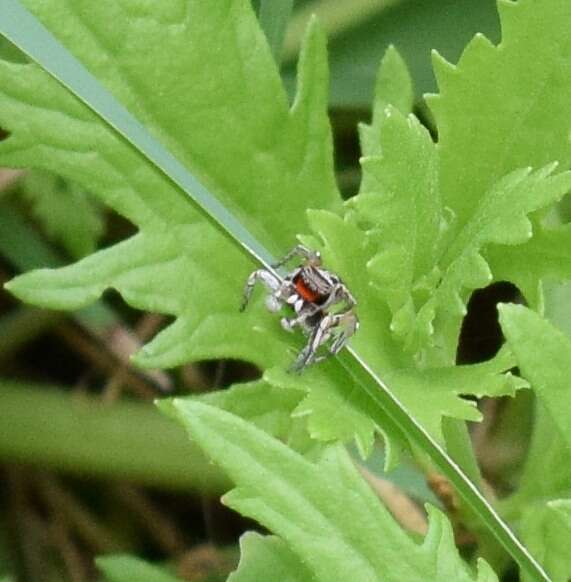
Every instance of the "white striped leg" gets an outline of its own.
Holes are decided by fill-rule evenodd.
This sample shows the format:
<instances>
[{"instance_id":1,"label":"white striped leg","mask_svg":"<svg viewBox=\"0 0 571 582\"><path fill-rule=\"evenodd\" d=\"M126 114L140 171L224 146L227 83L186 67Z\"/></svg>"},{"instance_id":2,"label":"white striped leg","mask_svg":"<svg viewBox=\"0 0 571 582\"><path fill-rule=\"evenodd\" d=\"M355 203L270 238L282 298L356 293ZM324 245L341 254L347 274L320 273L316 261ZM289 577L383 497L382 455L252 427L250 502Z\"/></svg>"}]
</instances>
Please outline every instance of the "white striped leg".
<instances>
[{"instance_id":1,"label":"white striped leg","mask_svg":"<svg viewBox=\"0 0 571 582\"><path fill-rule=\"evenodd\" d=\"M240 311L244 311L248 304L255 286L258 281L264 284L267 290L273 294L270 296L276 303L277 301L276 293L280 290L281 286L280 280L270 272L264 269L260 269L255 271L249 276L245 285ZM274 302L267 302L269 308L275 307L279 308L279 304L274 306Z\"/></svg>"},{"instance_id":2,"label":"white striped leg","mask_svg":"<svg viewBox=\"0 0 571 582\"><path fill-rule=\"evenodd\" d=\"M314 362L318 348L329 338L329 331L332 325L332 321L339 316L328 314L322 320L318 326L313 331L306 346L302 349L297 358L290 368L290 370L300 372Z\"/></svg>"},{"instance_id":3,"label":"white striped leg","mask_svg":"<svg viewBox=\"0 0 571 582\"><path fill-rule=\"evenodd\" d=\"M300 372L305 368L312 364L318 363L340 352L347 343L350 337L354 334L358 327L358 318L352 313L343 313L339 314L327 314L315 329L310 338L305 348L301 351L293 365L291 366L290 370ZM344 327L328 348L328 353L321 355L317 355L317 350L331 338L332 334L332 329L341 325Z\"/></svg>"},{"instance_id":4,"label":"white striped leg","mask_svg":"<svg viewBox=\"0 0 571 582\"><path fill-rule=\"evenodd\" d=\"M300 257L307 260L319 261L320 257L319 253L311 250L304 246L305 245L298 244L280 260L276 263L271 266L277 268L285 264L289 261L294 257Z\"/></svg>"}]
</instances>

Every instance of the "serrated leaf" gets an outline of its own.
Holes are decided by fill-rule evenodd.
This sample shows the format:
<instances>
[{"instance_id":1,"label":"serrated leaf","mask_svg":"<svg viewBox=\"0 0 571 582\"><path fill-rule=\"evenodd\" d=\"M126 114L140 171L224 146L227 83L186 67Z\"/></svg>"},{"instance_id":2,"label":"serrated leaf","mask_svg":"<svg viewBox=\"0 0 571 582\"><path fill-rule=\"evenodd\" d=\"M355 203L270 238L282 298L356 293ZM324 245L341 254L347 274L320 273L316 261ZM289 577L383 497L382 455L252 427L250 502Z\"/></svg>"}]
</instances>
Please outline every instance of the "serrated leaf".
<instances>
[{"instance_id":1,"label":"serrated leaf","mask_svg":"<svg viewBox=\"0 0 571 582\"><path fill-rule=\"evenodd\" d=\"M371 286L367 265L372 258L370 240L358 227L331 211L341 206L333 181L329 128L325 114L327 78L323 37L314 24L310 29L301 62L298 98L289 111L271 57L245 0L210 6L177 2L156 9L112 4L82 4L82 9L68 14L59 0L51 0L38 6L30 0L29 5L57 33L66 22L65 42L161 140L211 188L270 248L282 250L290 246L296 233L310 230L308 222L326 248L326 263L342 275L358 299L362 329L354 339L360 353L380 373L411 368L410 360L390 333L391 313L378 298L383 295ZM14 280L8 287L23 299L46 307L75 308L93 301L109 287L116 289L134 307L173 315L177 319L135 357L138 364L154 367L173 366L189 360L226 357L248 359L267 371L290 363L292 342L279 326L278 320L254 303L245 315L235 312L249 264L221 235L199 219L193 209L164 178L83 106L35 65L1 64L0 79L17 76L6 85L21 101L0 93L0 119L13 134L0 145L0 159L9 164L42 165L89 186L100 198L138 225L138 235L69 267L54 271L37 271ZM370 450L377 427L367 414L367 398L342 386L331 367L321 366L297 386L307 395L296 413L311 414L307 424L312 434L325 440L355 437L363 454ZM404 279L409 281L433 261L434 249L429 240L441 226L437 199L421 189L424 178L419 178L418 238L415 253L408 253ZM433 144L415 119L406 120L395 111L390 141L394 142L403 123L410 128L410 164L420 155L427 158L426 175L434 174ZM473 413L454 391L442 407L440 389L428 390L432 403L424 410L431 427L438 427L443 413L473 418ZM97 58L96 43L114 48L103 64ZM395 229L394 249L408 240L406 230ZM156 61L146 58L143 46L157 46ZM400 160L389 147L383 155L392 160L387 172ZM304 211L308 204L325 210L309 215L309 222ZM166 65L173 51L181 55L174 68ZM406 81L402 63L389 62ZM392 451L403 441L402 435L393 434ZM43 142L42 157L37 156L35 140ZM246 82L237 72L253 69ZM410 300L398 313L409 316ZM335 424L328 413L336 406ZM170 26L166 42L160 35ZM210 62L207 75L202 63Z\"/></svg>"},{"instance_id":2,"label":"serrated leaf","mask_svg":"<svg viewBox=\"0 0 571 582\"><path fill-rule=\"evenodd\" d=\"M108 582L180 582L180 579L168 573L162 568L151 565L136 557L127 555L104 556L97 559L97 567L104 572L105 579Z\"/></svg>"},{"instance_id":3,"label":"serrated leaf","mask_svg":"<svg viewBox=\"0 0 571 582\"><path fill-rule=\"evenodd\" d=\"M361 328L351 342L373 369L391 385L407 408L438 439L442 439L441 422L442 415L476 421L480 417L472 402L464 399L460 395L468 394L496 396L510 394L525 384L507 373L514 365L514 358L507 352L503 352L488 363L469 366L435 366L429 369L417 368L412 358L403 352L400 343L390 331L391 318L380 293L373 287L366 271L368 252L366 234L349 222L329 212L310 211L309 215L310 225L320 238L311 241L313 246L319 249L326 262L338 272L359 299L359 314L362 319ZM296 409L296 413L309 415L308 427L312 435L323 440L330 440L336 435L346 439L354 432L361 454L366 455L371 449L375 432L379 430L359 404L360 393L342 391L328 375L326 367L320 365L319 369L307 371L303 376L280 381L275 374L267 376L267 380L274 385L310 389L309 394ZM395 455L403 442L397 434L390 434Z\"/></svg>"},{"instance_id":4,"label":"serrated leaf","mask_svg":"<svg viewBox=\"0 0 571 582\"><path fill-rule=\"evenodd\" d=\"M139 204L139 200L135 200L135 205L129 206L127 197L120 199L124 205L123 210L133 211L139 217L141 224L145 224L148 232L139 233L143 235L147 234L151 237L147 240L139 239L134 244L134 248L139 252L145 249L152 250L154 242L160 242L167 231L172 238L167 242L165 255L162 254L165 249L158 246L156 253L152 258L160 263L167 263L165 273L172 279L172 270L171 257L174 250L178 251L181 247L181 243L191 240L197 241L196 236L193 240L192 235L197 233L192 233L190 227L194 226L193 217L180 215L176 212L183 209L174 198L167 200L158 196L153 197L149 196L142 201L146 204ZM126 298L134 302L138 302L151 304L155 300L158 305L162 304L162 298L158 299L149 294L146 294L145 290L131 273L126 273L125 278L120 270L121 266L121 259L117 253L114 255L110 252L101 263L94 265L102 270L100 271L106 273L113 279L113 284L117 286L125 284L129 290L125 294ZM210 347L207 346L203 349L210 349L215 351L217 355L224 354L224 350L238 349L233 345L232 341L237 342L237 337L230 334L230 342L227 337L223 337L224 342L214 344L215 332L220 330L221 326L225 319L221 316L217 321L215 313L212 320L206 321L203 331L205 337L211 339L212 343ZM78 287L68 286L70 301L80 302L86 300L85 295L81 296L81 289L78 289L85 283L80 279L85 276L85 273L69 271L66 273L71 275L72 282L79 281ZM181 350L173 340L173 334L170 335L166 334L162 336L162 344L163 352L168 352L168 356L172 358L182 357L180 356L185 353L184 345ZM91 280L87 277L88 294L87 295L89 300L89 293L100 293L100 281ZM173 15L172 10L177 10L171 5L169 5L168 14L161 13L160 17L154 14L152 20L151 27L154 26L155 20L159 20L166 16L165 20L172 24L171 19ZM180 335L176 338L185 337L185 332L189 331L185 321L179 327L177 331ZM133 173L136 173L135 158L126 161L130 162L124 166ZM167 298L167 304L169 309L179 309L178 297L171 303ZM141 253L139 259L143 267L146 266L144 253ZM251 215L255 216L255 210L247 204L245 204ZM258 224L256 234L263 234L264 228ZM305 158L302 165L302 174L308 164ZM260 362L265 357L263 351L258 356ZM52 294L52 300L55 296L54 291L54 286L49 290ZM398 352L397 350L387 347L386 351ZM141 6L135 7L129 6L129 9L138 10ZM236 326L240 320L236 316L235 320ZM231 5L232 10L236 7L236 2ZM7 140L12 146L15 142L11 140ZM149 176L145 176L145 180L152 177L149 172ZM344 256L344 261L348 263L348 258ZM26 290L24 285L24 290L31 292L30 287ZM123 142L118 142L119 145L124 146ZM157 180L155 184L158 185L161 180ZM176 154L176 143L173 148ZM316 131L313 135L317 135L320 131ZM145 79L143 79L141 85L144 85ZM217 171L221 171L221 166L219 166ZM13 148L9 153L14 154ZM275 167L272 171L277 174ZM116 267L119 267L119 271L115 271ZM382 329L377 333L384 333ZM149 221L150 227L145 223ZM114 198L108 198L109 202ZM335 206L334 202L329 206ZM155 240L152 240L152 236L155 236ZM503 536L504 542L507 536ZM315 49L317 55L319 50ZM261 341L259 346L263 347ZM119 197L115 197L116 202ZM55 281L51 279L51 284ZM204 296L204 300L209 299ZM211 256L212 261L215 257ZM175 21L177 15L175 13ZM310 37L314 39L318 37ZM287 224L285 220L283 224ZM255 226L252 230L256 230ZM132 285L131 289L128 285ZM137 21L138 25L141 22ZM301 84L302 89L304 84ZM436 452L439 449L435 448ZM180 319L177 323L179 325ZM142 16L148 16L147 14Z\"/></svg>"},{"instance_id":5,"label":"serrated leaf","mask_svg":"<svg viewBox=\"0 0 571 582\"><path fill-rule=\"evenodd\" d=\"M539 168L555 160L565 169L571 161L571 155L569 103L571 99L571 38L568 32L571 19L571 5L565 0L523 0L516 2L501 0L498 4L502 30L501 44L494 46L483 35L476 35L465 50L456 67L436 57L434 63L440 94L430 98L429 103L438 124L441 189L444 204L456 213L460 226L467 222L482 198L499 179L517 169L529 166Z\"/></svg>"},{"instance_id":6,"label":"serrated leaf","mask_svg":"<svg viewBox=\"0 0 571 582\"><path fill-rule=\"evenodd\" d=\"M373 129L379 133L379 149L375 156L362 158L363 180L360 194L349 202L349 207L355 209L358 223L367 230L369 241L379 249L377 254L368 262L367 267L372 278L384 292L393 312L397 312L409 299L413 282L433 267L440 233L442 214L438 189L436 149L428 132L412 114L406 118L393 108L388 107L375 115Z\"/></svg>"},{"instance_id":7,"label":"serrated leaf","mask_svg":"<svg viewBox=\"0 0 571 582\"><path fill-rule=\"evenodd\" d=\"M367 156L379 155L381 148L380 141L381 129L380 125L384 117L384 112L387 107L391 106L405 116L412 112L414 97L412 80L405 62L394 46L389 46L384 55L378 71L375 86L372 121L370 125L364 124L359 124L359 132L362 155Z\"/></svg>"},{"instance_id":8,"label":"serrated leaf","mask_svg":"<svg viewBox=\"0 0 571 582\"><path fill-rule=\"evenodd\" d=\"M536 227L533 238L524 245L500 248L493 246L487 249L485 253L493 267L495 280L507 280L513 282L522 293L531 307L541 310L542 304L539 281L549 277L560 281L571 279L571 225L566 225L556 228L549 228L541 226Z\"/></svg>"},{"instance_id":9,"label":"serrated leaf","mask_svg":"<svg viewBox=\"0 0 571 582\"><path fill-rule=\"evenodd\" d=\"M313 579L311 573L299 559L288 547L283 540L275 536L263 536L254 532L246 532L240 539L240 550L241 556L239 565L237 570L229 576L228 582L258 582L262 580L277 580L285 582L308 582Z\"/></svg>"},{"instance_id":10,"label":"serrated leaf","mask_svg":"<svg viewBox=\"0 0 571 582\"><path fill-rule=\"evenodd\" d=\"M300 391L298 386L292 387L267 380L271 375L266 372L263 380L241 384L236 384L227 389L206 393L196 397L191 397L210 405L215 406L242 418L271 435L285 442L294 450L308 454L312 451L319 448L319 444L310 438L307 429L307 419L296 413L296 409L307 391ZM354 436L351 431L346 438L350 440ZM339 438L341 433L337 433L334 438ZM313 422L313 418L309 418L309 422ZM330 439L320 438L321 441Z\"/></svg>"},{"instance_id":11,"label":"serrated leaf","mask_svg":"<svg viewBox=\"0 0 571 582\"><path fill-rule=\"evenodd\" d=\"M318 463L312 463L274 439L235 416L201 403L175 399L169 403L162 403L161 407L181 421L192 436L215 462L219 463L238 486L224 497L226 504L257 520L282 538L317 580L328 581L338 579L399 581L405 579L441 580L447 577L458 581L474 579L460 559L454 547L451 527L443 515L431 507L430 529L422 545L415 544L399 527L360 476L344 450L338 447L328 448ZM495 580L488 566L481 566L478 580Z\"/></svg>"},{"instance_id":12,"label":"serrated leaf","mask_svg":"<svg viewBox=\"0 0 571 582\"><path fill-rule=\"evenodd\" d=\"M488 396L492 397L513 396L517 390L529 386L526 382L508 372L515 366L515 357L507 350L501 350L494 359L478 364L425 369L427 370L409 369L390 371L386 379L393 385L398 386L403 403L408 408L414 410L415 417L434 435L442 442L441 416L476 421L482 420L474 400L460 398L463 395ZM440 406L440 416L436 410Z\"/></svg>"},{"instance_id":13,"label":"serrated leaf","mask_svg":"<svg viewBox=\"0 0 571 582\"><path fill-rule=\"evenodd\" d=\"M462 319L466 312L466 291L486 286L493 279L490 267L481 253L485 245L518 245L532 237L532 225L527 215L560 199L571 186L571 172L552 175L554 164L533 172L528 169L513 172L498 182L480 201L467 221L450 242L439 262L442 273L442 278L431 297L418 312L420 334L432 316L439 319L434 324L437 329L436 346L440 357L448 358L448 363L453 363ZM412 344L421 345L431 338L421 338Z\"/></svg>"},{"instance_id":14,"label":"serrated leaf","mask_svg":"<svg viewBox=\"0 0 571 582\"><path fill-rule=\"evenodd\" d=\"M403 118L386 106L386 101L380 93L372 124L361 128L363 149L375 154L363 159L363 181L361 193L349 203L356 211L358 224L367 231L369 242L377 249L368 263L371 278L378 284L393 313L391 329L404 340L405 348L415 355L421 365L452 365L454 361L461 321L465 313L468 292L491 282L494 275L484 252L492 245L512 245L526 243L532 236L532 225L527 215L559 199L569 187L568 176L557 186L558 177L548 178L554 167L547 166L528 177L529 170L517 170L495 183L488 181L488 191L476 197L459 221L440 202L439 174L443 172L443 161L436 158L436 149L427 133L419 140L419 124L414 132L414 118L410 118L408 132L403 124ZM437 104L453 99L462 86L456 79L460 74L456 68L440 61L441 78L452 80L442 88L444 95ZM455 175L463 174L462 164L472 167L473 163L464 153ZM392 137L382 130L390 118L394 119ZM536 289L540 272L535 270L527 279L534 279ZM442 158L442 142L439 137L438 157ZM478 71L470 69L466 74L477 77ZM454 211L455 205L445 198ZM527 271L521 268L520 277Z\"/></svg>"},{"instance_id":15,"label":"serrated leaf","mask_svg":"<svg viewBox=\"0 0 571 582\"><path fill-rule=\"evenodd\" d=\"M301 60L299 92L295 103L290 111L267 46L246 1L219 3L217 7L177 2L150 11L138 5L121 6L108 2L70 13L62 0L51 0L40 5L30 1L29 6L57 34L65 22L67 44L145 124L161 136L165 144L210 185L220 199L233 210L272 248L281 252L293 243L295 233L305 229L305 209L309 199L316 206L335 208L340 202L333 181L330 132L325 112L327 78L323 37L313 25ZM35 65L0 64L6 92L0 96L2 125L11 131L11 137L0 145L0 159L4 164L50 167L86 186L140 228L138 236L61 271L38 271L13 281L11 290L32 303L69 309L92 301L108 287L114 287L136 307L175 315L178 319L138 356L139 363L152 366L173 366L198 355L192 349L215 350L209 357L225 356L242 357L264 366L267 358L275 365L271 345L257 330L265 318L235 313L249 264L221 235L197 219L197 213L164 178L72 96ZM94 44L114 47L113 56L100 61ZM225 312L236 317L224 320L225 336L221 341L218 315ZM46 154L39 158L33 144L41 140ZM247 329L254 340L244 349L244 334ZM152 63L142 48L154 46ZM164 40L164 27L179 23ZM246 83L239 71L251 70ZM172 54L178 55L173 68ZM201 268L188 269L198 262ZM283 352L282 345L273 354Z\"/></svg>"}]
</instances>

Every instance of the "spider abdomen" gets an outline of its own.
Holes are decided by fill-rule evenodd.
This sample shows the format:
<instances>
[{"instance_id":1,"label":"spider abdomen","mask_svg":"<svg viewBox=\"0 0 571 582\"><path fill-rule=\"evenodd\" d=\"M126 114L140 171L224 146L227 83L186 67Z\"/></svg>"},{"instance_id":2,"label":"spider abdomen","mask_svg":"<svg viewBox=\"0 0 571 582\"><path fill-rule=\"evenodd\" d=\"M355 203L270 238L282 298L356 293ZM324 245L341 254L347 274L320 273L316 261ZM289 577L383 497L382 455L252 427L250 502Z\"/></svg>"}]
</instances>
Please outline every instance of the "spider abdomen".
<instances>
[{"instance_id":1,"label":"spider abdomen","mask_svg":"<svg viewBox=\"0 0 571 582\"><path fill-rule=\"evenodd\" d=\"M301 272L293 281L298 295L305 301L319 305L325 302L327 298L327 296L323 294L314 286L310 280L307 280Z\"/></svg>"}]
</instances>

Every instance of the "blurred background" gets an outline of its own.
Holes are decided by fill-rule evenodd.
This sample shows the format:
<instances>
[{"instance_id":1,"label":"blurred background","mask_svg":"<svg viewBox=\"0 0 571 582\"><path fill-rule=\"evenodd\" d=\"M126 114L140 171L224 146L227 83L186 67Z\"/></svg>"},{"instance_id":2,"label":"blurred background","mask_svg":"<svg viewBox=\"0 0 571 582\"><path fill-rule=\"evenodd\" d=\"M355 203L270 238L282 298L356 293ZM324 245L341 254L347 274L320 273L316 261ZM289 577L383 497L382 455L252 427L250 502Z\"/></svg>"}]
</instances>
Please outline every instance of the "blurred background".
<instances>
[{"instance_id":1,"label":"blurred background","mask_svg":"<svg viewBox=\"0 0 571 582\"><path fill-rule=\"evenodd\" d=\"M184 579L199 582L225 580L238 558L237 538L243 531L256 526L224 508L217 499L227 486L225 478L190 445L181 429L155 411L151 400L164 394L189 394L220 388L257 377L260 372L245 362L209 360L170 371L143 372L129 365L129 356L168 322L165 317L134 311L113 292L91 307L72 313L52 312L21 304L0 288L0 581L79 581L98 580L93 558L104 553L132 553L151 561L166 562ZM305 26L311 14L316 13L329 37L331 75L330 112L334 132L337 176L345 198L356 193L360 178L357 123L369 120L376 72L387 45L394 44L408 63L415 83L418 117L434 132L422 95L437 90L430 63L432 48L455 63L463 47L477 31L498 42L499 28L494 0L296 0L280 56L284 82L291 95L295 84L295 65ZM134 227L99 204L85 191L51 173L4 169L0 171L0 282L4 283L17 274L38 267L63 265L130 235ZM487 418L472 434L485 477L499 496L512 490L527 445L520 437L530 419L528 394L512 400L479 403ZM436 480L429 489L421 472L406 463L391 475L382 475L383 452L379 448L365 467L371 483L402 524L413 532L422 533L425 525L422 505L427 499L446 508L448 496ZM467 363L487 359L496 352L502 340L496 318L495 303L517 299L517 290L507 283L474 293L464 327L457 361ZM23 58L11 45L1 41L0 56L17 61ZM457 538L461 548L469 554L473 540L458 527Z\"/></svg>"}]
</instances>

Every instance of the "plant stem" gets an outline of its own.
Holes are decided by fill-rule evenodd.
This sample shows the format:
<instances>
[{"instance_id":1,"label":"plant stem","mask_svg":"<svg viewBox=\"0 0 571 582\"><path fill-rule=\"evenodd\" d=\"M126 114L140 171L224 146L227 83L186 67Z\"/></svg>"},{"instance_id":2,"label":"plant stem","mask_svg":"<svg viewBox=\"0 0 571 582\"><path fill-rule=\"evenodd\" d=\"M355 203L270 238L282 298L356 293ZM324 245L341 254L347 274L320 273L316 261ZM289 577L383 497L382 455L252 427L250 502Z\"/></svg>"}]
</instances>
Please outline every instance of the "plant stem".
<instances>
[{"instance_id":1,"label":"plant stem","mask_svg":"<svg viewBox=\"0 0 571 582\"><path fill-rule=\"evenodd\" d=\"M105 478L123 478L141 483L179 490L193 490L216 495L228 489L228 481L189 441L184 429L164 417L150 404L118 402L110 407L88 397L74 398L57 389L13 382L0 381L0 409L2 413L0 436L0 457L5 462L11 462L47 465L56 469Z\"/></svg>"}]
</instances>

